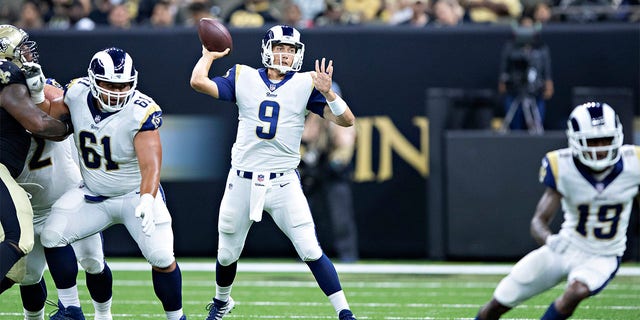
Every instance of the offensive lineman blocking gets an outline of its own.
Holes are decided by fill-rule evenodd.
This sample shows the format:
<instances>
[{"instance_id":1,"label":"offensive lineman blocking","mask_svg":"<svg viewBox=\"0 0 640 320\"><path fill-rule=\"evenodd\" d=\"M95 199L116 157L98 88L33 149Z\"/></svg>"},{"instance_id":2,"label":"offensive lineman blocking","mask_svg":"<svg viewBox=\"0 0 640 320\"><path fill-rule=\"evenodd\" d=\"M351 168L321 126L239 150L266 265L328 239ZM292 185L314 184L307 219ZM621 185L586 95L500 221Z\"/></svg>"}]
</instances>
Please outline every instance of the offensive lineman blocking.
<instances>
[{"instance_id":1,"label":"offensive lineman blocking","mask_svg":"<svg viewBox=\"0 0 640 320\"><path fill-rule=\"evenodd\" d=\"M97 233L115 224L124 224L130 234L151 266L154 291L161 302L168 320L186 320L182 307L181 272L174 257L172 219L164 201L164 196L160 183L162 152L159 129L162 123L162 111L152 98L136 90L138 75L131 57L124 50L113 47L97 52L91 59L88 69L88 77L79 78L68 83L63 102L68 106L75 129L74 134L84 185L67 192L56 202L41 234L41 240L46 251L52 277L57 282L76 278L77 264L68 262L66 268L60 266L61 261L74 261L69 244L75 241Z\"/></svg>"},{"instance_id":2,"label":"offensive lineman blocking","mask_svg":"<svg viewBox=\"0 0 640 320\"><path fill-rule=\"evenodd\" d=\"M261 220L263 210L269 213L278 226L292 242L300 258L306 262L323 292L330 300L340 320L355 320L343 291L334 265L323 252L316 237L314 222L296 170L300 161L300 144L306 114L311 111L341 126L352 126L356 119L347 104L331 89L333 69L332 60L325 66L325 58L320 64L316 59L315 72L298 73L302 65L304 45L300 40L300 33L290 26L280 25L270 28L262 40L262 61L265 68L255 69L245 65L236 64L222 77L209 78L208 74L213 61L228 54L229 48L223 52L210 52L202 46L202 56L193 68L190 84L197 91L221 100L237 102L239 121L236 140L233 146L231 166L227 180L227 187L220 206L218 228L218 247L216 267L216 294L209 306L208 320L221 319L234 308L234 301L230 296L239 258L251 225Z\"/></svg>"}]
</instances>

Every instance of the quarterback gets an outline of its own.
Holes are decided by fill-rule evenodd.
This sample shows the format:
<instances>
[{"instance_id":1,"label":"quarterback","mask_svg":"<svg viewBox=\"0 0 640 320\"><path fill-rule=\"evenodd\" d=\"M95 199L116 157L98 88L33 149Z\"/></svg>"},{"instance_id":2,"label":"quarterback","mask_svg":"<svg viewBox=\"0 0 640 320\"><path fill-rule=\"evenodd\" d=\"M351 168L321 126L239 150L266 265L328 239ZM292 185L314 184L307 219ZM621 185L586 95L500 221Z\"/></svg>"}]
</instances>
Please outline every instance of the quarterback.
<instances>
[{"instance_id":1,"label":"quarterback","mask_svg":"<svg viewBox=\"0 0 640 320\"><path fill-rule=\"evenodd\" d=\"M261 55L264 68L257 69L244 65L236 64L223 76L210 79L208 75L213 61L228 54L230 49L220 52L210 52L202 46L202 56L193 68L190 84L197 91L221 100L234 102L238 105L239 119L236 140L232 149L231 167L227 179L227 186L219 209L218 226L218 245L216 269L216 294L210 305L207 320L219 320L233 309L234 301L230 296L231 288L236 275L237 263L252 223L261 221L263 211L268 212L278 226L292 242L299 256L309 267L321 289L330 301L341 320L355 319L349 307L333 263L323 252L317 240L313 219L296 170L300 161L300 144L306 115L311 111L341 126L352 126L356 119L345 101L331 89L333 69L333 62L315 62L315 72L300 72L305 48L297 29L284 25L278 25L269 29L263 39Z\"/></svg>"},{"instance_id":2,"label":"quarterback","mask_svg":"<svg viewBox=\"0 0 640 320\"><path fill-rule=\"evenodd\" d=\"M130 55L120 48L112 47L95 53L89 64L87 77L72 80L67 86L64 96L64 103L68 107L74 127L74 135L83 182L81 186L65 193L54 205L41 234L41 241L45 249L52 276L57 286L77 276L77 264L68 262L66 266L51 261L73 261L69 244L102 231L114 224L124 224L145 258L151 265L154 290L162 304L168 320L186 319L182 310L181 272L174 258L171 217L165 203L160 181L162 153L159 129L162 123L162 111L152 98L136 90L138 75Z\"/></svg>"},{"instance_id":3,"label":"quarterback","mask_svg":"<svg viewBox=\"0 0 640 320\"><path fill-rule=\"evenodd\" d=\"M581 301L600 292L614 278L626 247L626 234L634 199L638 194L640 183L640 146L624 145L622 126L614 109L605 103L589 102L578 106L571 112L567 125L568 148L548 152L542 161L539 180L547 187L538 203L531 225L532 236L542 246L523 257L498 285L491 300L481 308L475 319L499 319L503 314L528 299L552 288L563 280L568 281L564 292L552 302L541 319L569 319ZM564 213L564 220L559 233L553 234L549 226L560 206Z\"/></svg>"}]
</instances>

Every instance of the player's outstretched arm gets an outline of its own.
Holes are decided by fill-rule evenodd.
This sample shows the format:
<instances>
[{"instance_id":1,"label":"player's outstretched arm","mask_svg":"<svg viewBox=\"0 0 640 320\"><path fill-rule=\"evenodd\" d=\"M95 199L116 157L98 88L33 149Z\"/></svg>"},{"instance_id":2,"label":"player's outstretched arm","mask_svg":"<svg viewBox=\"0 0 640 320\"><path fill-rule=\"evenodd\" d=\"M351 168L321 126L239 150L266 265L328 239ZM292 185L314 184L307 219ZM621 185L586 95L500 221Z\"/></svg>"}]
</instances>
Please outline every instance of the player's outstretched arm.
<instances>
[{"instance_id":1,"label":"player's outstretched arm","mask_svg":"<svg viewBox=\"0 0 640 320\"><path fill-rule=\"evenodd\" d=\"M11 84L3 89L1 95L2 106L10 114L28 131L37 136L48 139L59 141L64 139L72 131L71 126L61 121L51 117L37 107L31 99L26 86L19 84Z\"/></svg>"},{"instance_id":2,"label":"player's outstretched arm","mask_svg":"<svg viewBox=\"0 0 640 320\"><path fill-rule=\"evenodd\" d=\"M324 118L337 124L344 127L352 126L355 122L355 117L344 100L332 90L333 61L331 59L326 65L326 59L322 57L322 61L316 60L315 63L315 72L311 72L311 76L315 87L327 100L327 105L324 110L323 114Z\"/></svg>"},{"instance_id":3,"label":"player's outstretched arm","mask_svg":"<svg viewBox=\"0 0 640 320\"><path fill-rule=\"evenodd\" d=\"M213 61L226 55L230 52L230 48L222 52L214 52L208 51L203 45L202 50L202 55L193 68L190 83L191 86L195 91L209 95L217 99L219 96L219 92L216 83L209 78L209 72Z\"/></svg>"},{"instance_id":4,"label":"player's outstretched arm","mask_svg":"<svg viewBox=\"0 0 640 320\"><path fill-rule=\"evenodd\" d=\"M530 228L530 232L535 241L540 245L544 245L548 236L552 235L553 233L550 229L549 225L560 207L562 195L556 190L547 187L540 199L537 205L535 214L531 221Z\"/></svg>"}]
</instances>

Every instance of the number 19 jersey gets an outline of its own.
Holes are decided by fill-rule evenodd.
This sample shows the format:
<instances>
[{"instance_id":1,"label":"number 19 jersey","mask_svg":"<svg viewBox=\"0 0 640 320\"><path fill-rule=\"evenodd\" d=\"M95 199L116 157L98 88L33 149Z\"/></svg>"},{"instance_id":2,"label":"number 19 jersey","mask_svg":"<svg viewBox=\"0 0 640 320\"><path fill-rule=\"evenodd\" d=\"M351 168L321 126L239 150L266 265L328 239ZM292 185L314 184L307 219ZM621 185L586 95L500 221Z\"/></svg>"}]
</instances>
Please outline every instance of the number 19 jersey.
<instances>
[{"instance_id":1,"label":"number 19 jersey","mask_svg":"<svg viewBox=\"0 0 640 320\"><path fill-rule=\"evenodd\" d=\"M594 175L589 169L574 158L570 149L563 149L549 152L543 160L540 176L540 181L548 187L555 189L562 194L562 208L564 212L564 220L560 233L570 239L571 243L584 251L598 255L611 255L622 256L626 248L626 234L634 198L638 193L640 182L640 147L631 145L624 145L619 150L622 158L600 179L596 179Z\"/></svg>"}]
</instances>

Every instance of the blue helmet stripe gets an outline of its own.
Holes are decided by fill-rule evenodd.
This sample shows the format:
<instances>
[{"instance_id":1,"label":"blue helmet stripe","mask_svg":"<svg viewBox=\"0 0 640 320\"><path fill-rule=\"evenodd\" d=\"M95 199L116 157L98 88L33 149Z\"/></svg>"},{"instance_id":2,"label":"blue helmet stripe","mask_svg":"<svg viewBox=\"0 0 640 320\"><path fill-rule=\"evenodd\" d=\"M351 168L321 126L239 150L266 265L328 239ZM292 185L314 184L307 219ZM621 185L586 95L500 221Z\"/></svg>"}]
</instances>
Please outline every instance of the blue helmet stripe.
<instances>
[{"instance_id":1,"label":"blue helmet stripe","mask_svg":"<svg viewBox=\"0 0 640 320\"><path fill-rule=\"evenodd\" d=\"M282 25L282 30L283 36L291 36L291 38L294 34L294 30L293 27L286 25Z\"/></svg>"}]
</instances>

